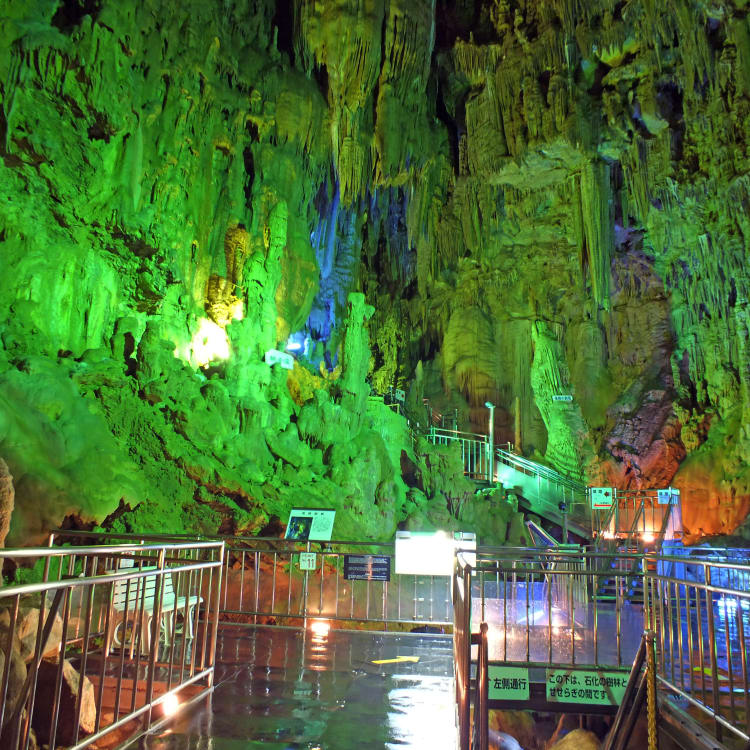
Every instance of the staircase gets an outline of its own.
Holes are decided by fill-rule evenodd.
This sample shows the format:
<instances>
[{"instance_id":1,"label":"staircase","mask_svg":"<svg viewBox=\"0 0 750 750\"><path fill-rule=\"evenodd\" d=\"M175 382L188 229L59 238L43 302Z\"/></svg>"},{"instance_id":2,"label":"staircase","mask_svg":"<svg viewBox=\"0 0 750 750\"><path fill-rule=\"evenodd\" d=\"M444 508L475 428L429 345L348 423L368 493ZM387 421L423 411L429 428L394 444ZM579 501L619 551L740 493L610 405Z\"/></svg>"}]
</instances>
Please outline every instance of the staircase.
<instances>
[{"instance_id":1,"label":"staircase","mask_svg":"<svg viewBox=\"0 0 750 750\"><path fill-rule=\"evenodd\" d=\"M550 468L517 455L506 448L495 448L494 462L489 462L490 444L487 435L463 432L431 425L424 437L435 445L457 445L461 453L465 475L483 487L501 483L505 489L513 492L521 498L520 504L526 510L563 527L567 521L568 529L584 539L592 539L591 514L586 486L561 474Z\"/></svg>"},{"instance_id":2,"label":"staircase","mask_svg":"<svg viewBox=\"0 0 750 750\"><path fill-rule=\"evenodd\" d=\"M586 539L592 538L590 509L586 486L559 473L550 468L524 458L499 447L496 451L495 473L494 477L495 481L502 483L503 487L521 496L528 511L562 526L565 518L560 504L566 507L568 528L576 534Z\"/></svg>"}]
</instances>

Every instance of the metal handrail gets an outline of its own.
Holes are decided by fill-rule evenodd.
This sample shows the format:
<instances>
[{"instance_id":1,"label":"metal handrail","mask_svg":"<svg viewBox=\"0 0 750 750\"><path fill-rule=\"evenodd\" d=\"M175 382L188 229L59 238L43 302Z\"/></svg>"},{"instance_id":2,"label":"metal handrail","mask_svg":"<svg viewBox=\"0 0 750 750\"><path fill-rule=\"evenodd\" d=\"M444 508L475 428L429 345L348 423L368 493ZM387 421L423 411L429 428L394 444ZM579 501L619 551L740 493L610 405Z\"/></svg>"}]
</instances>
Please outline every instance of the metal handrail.
<instances>
[{"instance_id":1,"label":"metal handrail","mask_svg":"<svg viewBox=\"0 0 750 750\"><path fill-rule=\"evenodd\" d=\"M450 577L393 574L390 580L348 580L344 577L345 556L371 554L390 558L392 574L395 566L395 542L351 541L296 541L273 537L223 536L219 539L226 544L220 606L222 616L237 621L260 623L277 621L292 624L304 623L309 617L322 617L339 622L370 623L372 627L382 624L386 631L390 624L431 625L448 628L452 623L450 604ZM70 531L57 534L60 539L72 540L94 536L106 538L104 533ZM298 556L302 553L313 553L316 557L315 570L300 570ZM148 543L155 535L118 535L114 535Z\"/></svg>"},{"instance_id":2,"label":"metal handrail","mask_svg":"<svg viewBox=\"0 0 750 750\"><path fill-rule=\"evenodd\" d=\"M488 436L480 433L474 433L432 426L430 429L430 434L437 436L444 437L448 439L457 439L472 440L476 442L487 443L488 441Z\"/></svg>"},{"instance_id":3,"label":"metal handrail","mask_svg":"<svg viewBox=\"0 0 750 750\"><path fill-rule=\"evenodd\" d=\"M643 668L647 661L647 650L653 647L654 634L650 630L643 633L638 651L635 657L623 698L609 732L602 750L622 750L627 744L631 736L635 721L644 704L646 697L646 679L656 680L654 675L644 675Z\"/></svg>"},{"instance_id":4,"label":"metal handrail","mask_svg":"<svg viewBox=\"0 0 750 750\"><path fill-rule=\"evenodd\" d=\"M454 622L453 627L454 664L459 740L459 750L470 750L470 699L471 627L471 566L457 550L453 583Z\"/></svg>"},{"instance_id":5,"label":"metal handrail","mask_svg":"<svg viewBox=\"0 0 750 750\"><path fill-rule=\"evenodd\" d=\"M479 634L471 634L471 643L478 645L477 663L476 694L472 738L472 750L489 750L489 726L488 715L489 711L488 698L488 643L487 634L489 625L485 622L481 622Z\"/></svg>"},{"instance_id":6,"label":"metal handrail","mask_svg":"<svg viewBox=\"0 0 750 750\"><path fill-rule=\"evenodd\" d=\"M576 493L586 496L588 489L585 485L541 464L534 462L503 449L497 448L496 453L497 458L507 465L509 465L528 475L542 477L555 484L566 487Z\"/></svg>"},{"instance_id":7,"label":"metal handrail","mask_svg":"<svg viewBox=\"0 0 750 750\"><path fill-rule=\"evenodd\" d=\"M651 656L650 683L644 678L638 686L638 697L642 702L648 694L668 692L689 702L712 726L714 735L720 742L723 734L745 742L750 741L750 652L750 562L691 557L676 554L573 551L554 549L479 549L476 554L476 564L471 571L474 582L475 618L497 625L491 633L501 661L531 668L551 665L593 669L620 667L621 618L624 599L622 582L634 576L644 579L644 607L630 610L641 618L642 629L655 632L659 649ZM596 614L600 606L595 597L589 603L594 617L575 625L570 619L572 661L564 663L559 654L545 662L528 650L532 642L539 653L539 636L553 631L549 605L540 620L529 618L530 607L529 592L534 590L538 605L550 604L553 580L562 582L560 590L573 592L572 605L585 614L585 602L575 599L574 581L584 579L596 590L597 582L610 576L616 578L615 603L602 605L616 618L603 637L617 643L618 664L597 657L596 643L602 638L604 623ZM584 664L575 654L574 628L593 628L594 661ZM507 651L502 639L508 639L508 611L525 613L525 620L510 620L516 643L520 634L525 653ZM500 597L501 620L490 619L489 602L485 604L485 585L490 587L489 597ZM582 560L584 568L555 563ZM649 699L650 727L656 701ZM521 597L518 608L512 604L512 597ZM608 562L604 569L597 561ZM628 723L636 716L630 713Z\"/></svg>"},{"instance_id":8,"label":"metal handrail","mask_svg":"<svg viewBox=\"0 0 750 750\"><path fill-rule=\"evenodd\" d=\"M5 667L0 674L0 725L6 724L5 747L14 750L26 749L33 721L50 733L44 742L52 750L63 744L73 750L83 750L107 735L128 725L130 733L122 738L130 740L163 722L153 712L171 696L178 695L185 706L184 689L195 685L188 702L212 690L218 623L218 609L224 549L224 542L184 542L173 544L126 545L0 549L0 559L39 559L44 561L44 581L0 587L0 601L10 606L9 634L15 634L22 611L30 605L40 613L26 684L14 705L8 705L11 652L15 638L9 636L1 646ZM49 656L51 648L56 658L51 676L52 702L40 719L35 707L43 657ZM74 658L80 676L73 706L61 704L63 668ZM91 725L82 722L85 689L92 697L94 708ZM113 680L114 710L104 709L105 680ZM120 610L115 603L115 586L125 587L125 606ZM72 721L63 734L59 722L63 709ZM53 626L60 629L59 643L49 644ZM125 560L147 567L117 568ZM165 662L169 670L157 673L157 662ZM166 581L169 591L183 592L165 599ZM138 691L135 674L146 690ZM135 661L135 672L125 665ZM61 561L52 571L51 560ZM166 641L162 646L160 634L166 633ZM104 568L105 574L88 575ZM54 594L51 607L47 600Z\"/></svg>"}]
</instances>

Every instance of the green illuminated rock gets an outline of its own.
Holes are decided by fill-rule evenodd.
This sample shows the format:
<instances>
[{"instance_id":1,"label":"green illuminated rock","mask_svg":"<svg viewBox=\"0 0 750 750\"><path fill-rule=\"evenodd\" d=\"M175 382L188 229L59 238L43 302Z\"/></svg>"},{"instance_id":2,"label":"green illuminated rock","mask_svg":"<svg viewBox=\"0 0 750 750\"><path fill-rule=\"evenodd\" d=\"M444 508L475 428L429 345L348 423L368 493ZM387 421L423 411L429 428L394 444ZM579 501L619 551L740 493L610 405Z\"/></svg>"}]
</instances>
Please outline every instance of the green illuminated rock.
<instances>
[{"instance_id":1,"label":"green illuminated rock","mask_svg":"<svg viewBox=\"0 0 750 750\"><path fill-rule=\"evenodd\" d=\"M578 3L308 0L164 3L153 0L5 0L0 9L0 457L9 465L15 499L8 544L30 543L62 522L127 530L258 532L297 504L337 508L336 535L390 539L397 527L469 526L497 541L521 540L518 512L473 497L456 456L413 441L404 420L377 398L394 388L404 390L411 424L427 424L422 398L464 430L486 432L486 400L495 404L495 438L578 479L626 488L680 486L692 535L732 532L750 512L750 370L747 266L750 192L750 25L742 5L680 0L666 8L647 1ZM292 372L265 357L289 346L296 359Z\"/></svg>"}]
</instances>

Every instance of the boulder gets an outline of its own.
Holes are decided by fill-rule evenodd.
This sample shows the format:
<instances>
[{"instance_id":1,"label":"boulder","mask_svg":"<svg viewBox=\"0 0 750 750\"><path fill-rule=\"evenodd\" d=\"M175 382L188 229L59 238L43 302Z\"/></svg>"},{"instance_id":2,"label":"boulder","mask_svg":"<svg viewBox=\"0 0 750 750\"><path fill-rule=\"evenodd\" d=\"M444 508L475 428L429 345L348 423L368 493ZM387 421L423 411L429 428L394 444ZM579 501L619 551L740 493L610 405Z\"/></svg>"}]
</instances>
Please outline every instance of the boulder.
<instances>
[{"instance_id":1,"label":"boulder","mask_svg":"<svg viewBox=\"0 0 750 750\"><path fill-rule=\"evenodd\" d=\"M550 750L600 750L601 744L595 733L583 729L577 728L567 734L560 740L551 746Z\"/></svg>"},{"instance_id":2,"label":"boulder","mask_svg":"<svg viewBox=\"0 0 750 750\"><path fill-rule=\"evenodd\" d=\"M59 662L43 660L40 664L38 676L32 726L41 744L49 743L55 690ZM74 716L76 702L81 676L68 660L64 660L56 738L56 745L71 745L75 743L74 729L75 723ZM94 732L96 717L96 704L93 684L85 676L80 711L80 723L79 738Z\"/></svg>"},{"instance_id":3,"label":"boulder","mask_svg":"<svg viewBox=\"0 0 750 750\"><path fill-rule=\"evenodd\" d=\"M15 495L13 483L13 478L7 465L4 460L0 456L0 548L4 547L4 543L10 527L10 520L14 507L14 499Z\"/></svg>"},{"instance_id":4,"label":"boulder","mask_svg":"<svg viewBox=\"0 0 750 750\"><path fill-rule=\"evenodd\" d=\"M12 649L10 653L10 667L8 687L8 692L6 696L6 718L10 715L16 707L16 703L19 697L27 675L27 671L25 663L16 650ZM0 649L0 677L4 675L6 659L6 655L3 649L4 645ZM0 636L0 641L3 641L2 636Z\"/></svg>"},{"instance_id":5,"label":"boulder","mask_svg":"<svg viewBox=\"0 0 750 750\"><path fill-rule=\"evenodd\" d=\"M489 727L501 735L505 734L513 739L523 748L532 748L536 746L536 741L539 731L530 712L519 710L492 710L489 716ZM509 750L514 746L506 741L506 746L499 744L503 750L507 746Z\"/></svg>"},{"instance_id":6,"label":"boulder","mask_svg":"<svg viewBox=\"0 0 750 750\"><path fill-rule=\"evenodd\" d=\"M27 664L31 661L34 655L36 646L37 630L39 626L39 609L34 607L22 607L19 611L16 627L16 636L19 642L18 647L21 656ZM42 658L53 658L58 655L62 636L62 618L56 614L53 626L42 653Z\"/></svg>"}]
</instances>

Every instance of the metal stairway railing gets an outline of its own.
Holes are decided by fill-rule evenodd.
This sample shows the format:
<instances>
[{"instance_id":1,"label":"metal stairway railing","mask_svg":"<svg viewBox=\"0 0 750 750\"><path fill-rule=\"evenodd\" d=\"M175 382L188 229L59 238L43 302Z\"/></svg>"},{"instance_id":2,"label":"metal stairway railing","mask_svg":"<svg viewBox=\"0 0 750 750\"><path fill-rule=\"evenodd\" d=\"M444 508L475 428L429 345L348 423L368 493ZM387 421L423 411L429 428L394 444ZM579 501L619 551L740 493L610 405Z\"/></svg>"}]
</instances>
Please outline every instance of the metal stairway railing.
<instances>
[{"instance_id":1,"label":"metal stairway railing","mask_svg":"<svg viewBox=\"0 0 750 750\"><path fill-rule=\"evenodd\" d=\"M587 492L587 486L552 469L501 448L496 448L496 459L500 462L509 466L522 473L543 479L549 483L570 491L571 498L585 499Z\"/></svg>"},{"instance_id":2,"label":"metal stairway railing","mask_svg":"<svg viewBox=\"0 0 750 750\"><path fill-rule=\"evenodd\" d=\"M645 705L647 709L648 729L648 750L656 750L657 745L656 732L656 712L655 634L651 631L645 631L639 649L636 655L625 692L612 726L602 750L624 750L627 746L636 723Z\"/></svg>"}]
</instances>

